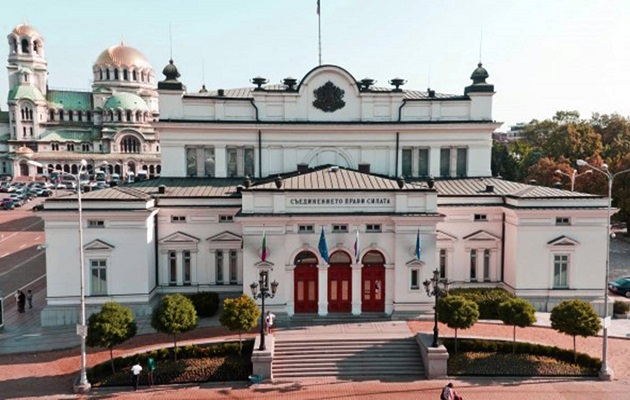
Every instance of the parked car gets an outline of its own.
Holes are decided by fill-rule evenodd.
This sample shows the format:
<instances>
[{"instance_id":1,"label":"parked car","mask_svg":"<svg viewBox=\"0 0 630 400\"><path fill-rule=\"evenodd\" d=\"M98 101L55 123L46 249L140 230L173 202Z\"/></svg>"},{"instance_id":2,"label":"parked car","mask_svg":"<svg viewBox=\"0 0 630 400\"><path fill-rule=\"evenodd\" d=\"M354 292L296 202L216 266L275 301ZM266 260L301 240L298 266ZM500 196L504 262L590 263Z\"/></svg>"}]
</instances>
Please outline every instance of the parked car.
<instances>
[{"instance_id":1,"label":"parked car","mask_svg":"<svg viewBox=\"0 0 630 400\"><path fill-rule=\"evenodd\" d=\"M11 210L15 208L15 205L12 199L10 198L5 198L1 200L0 201L0 209L9 210Z\"/></svg>"},{"instance_id":2,"label":"parked car","mask_svg":"<svg viewBox=\"0 0 630 400\"><path fill-rule=\"evenodd\" d=\"M611 292L630 298L630 277L623 277L611 282L609 282L608 287Z\"/></svg>"},{"instance_id":3,"label":"parked car","mask_svg":"<svg viewBox=\"0 0 630 400\"><path fill-rule=\"evenodd\" d=\"M23 205L25 201L23 197L20 195L15 193L11 193L10 197L12 200L15 206L15 207L19 207Z\"/></svg>"}]
</instances>

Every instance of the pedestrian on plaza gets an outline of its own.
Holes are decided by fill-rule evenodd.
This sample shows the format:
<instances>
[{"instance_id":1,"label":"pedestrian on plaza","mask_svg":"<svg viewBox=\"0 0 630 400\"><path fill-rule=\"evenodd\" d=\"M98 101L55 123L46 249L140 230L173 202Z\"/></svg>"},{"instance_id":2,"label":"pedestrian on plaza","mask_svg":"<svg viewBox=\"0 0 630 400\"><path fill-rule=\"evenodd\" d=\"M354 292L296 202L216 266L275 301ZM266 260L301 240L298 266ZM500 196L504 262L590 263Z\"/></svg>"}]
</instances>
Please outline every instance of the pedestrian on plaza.
<instances>
[{"instance_id":1,"label":"pedestrian on plaza","mask_svg":"<svg viewBox=\"0 0 630 400\"><path fill-rule=\"evenodd\" d=\"M440 400L463 400L461 396L460 397L454 389L453 390L453 386L452 382L449 382L443 389L442 394L441 392Z\"/></svg>"},{"instance_id":2,"label":"pedestrian on plaza","mask_svg":"<svg viewBox=\"0 0 630 400\"><path fill-rule=\"evenodd\" d=\"M142 368L138 361L131 367L132 377L132 384L135 392L136 390L137 392L142 369Z\"/></svg>"},{"instance_id":3,"label":"pedestrian on plaza","mask_svg":"<svg viewBox=\"0 0 630 400\"><path fill-rule=\"evenodd\" d=\"M15 296L16 306L19 313L19 296L20 290L17 290L15 293Z\"/></svg>"},{"instance_id":4,"label":"pedestrian on plaza","mask_svg":"<svg viewBox=\"0 0 630 400\"><path fill-rule=\"evenodd\" d=\"M29 289L27 292L26 299L28 303L29 307L29 309L30 309L34 308L32 306L33 295L31 290Z\"/></svg>"},{"instance_id":5,"label":"pedestrian on plaza","mask_svg":"<svg viewBox=\"0 0 630 400\"><path fill-rule=\"evenodd\" d=\"M25 308L26 298L25 293L20 290L19 289L18 302L18 312L23 313L25 312Z\"/></svg>"},{"instance_id":6,"label":"pedestrian on plaza","mask_svg":"<svg viewBox=\"0 0 630 400\"><path fill-rule=\"evenodd\" d=\"M156 363L154 359L155 358L149 357L147 361L148 377L148 381L149 387L153 387L154 383L154 377L153 375L156 368Z\"/></svg>"},{"instance_id":7,"label":"pedestrian on plaza","mask_svg":"<svg viewBox=\"0 0 630 400\"><path fill-rule=\"evenodd\" d=\"M267 311L267 314L265 319L266 333L267 334L271 334L272 332L272 327L274 323L275 317L276 317L275 314L274 314L269 311Z\"/></svg>"}]
</instances>

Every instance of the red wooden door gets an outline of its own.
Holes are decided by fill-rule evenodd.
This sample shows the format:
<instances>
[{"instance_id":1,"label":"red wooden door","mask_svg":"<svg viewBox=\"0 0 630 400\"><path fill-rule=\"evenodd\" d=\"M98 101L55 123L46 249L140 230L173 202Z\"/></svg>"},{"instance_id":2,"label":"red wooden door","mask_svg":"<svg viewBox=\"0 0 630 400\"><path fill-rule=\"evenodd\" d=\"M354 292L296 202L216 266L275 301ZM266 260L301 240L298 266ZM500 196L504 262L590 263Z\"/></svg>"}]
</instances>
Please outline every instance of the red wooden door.
<instances>
[{"instance_id":1,"label":"red wooden door","mask_svg":"<svg viewBox=\"0 0 630 400\"><path fill-rule=\"evenodd\" d=\"M362 312L384 312L385 286L385 270L384 266L364 265L362 269Z\"/></svg>"},{"instance_id":2,"label":"red wooden door","mask_svg":"<svg viewBox=\"0 0 630 400\"><path fill-rule=\"evenodd\" d=\"M314 264L302 264L297 266L294 271L294 309L295 313L318 313L318 267Z\"/></svg>"},{"instance_id":3,"label":"red wooden door","mask_svg":"<svg viewBox=\"0 0 630 400\"><path fill-rule=\"evenodd\" d=\"M351 312L352 286L352 270L349 264L330 264L328 271L328 311L332 313L337 312Z\"/></svg>"}]
</instances>

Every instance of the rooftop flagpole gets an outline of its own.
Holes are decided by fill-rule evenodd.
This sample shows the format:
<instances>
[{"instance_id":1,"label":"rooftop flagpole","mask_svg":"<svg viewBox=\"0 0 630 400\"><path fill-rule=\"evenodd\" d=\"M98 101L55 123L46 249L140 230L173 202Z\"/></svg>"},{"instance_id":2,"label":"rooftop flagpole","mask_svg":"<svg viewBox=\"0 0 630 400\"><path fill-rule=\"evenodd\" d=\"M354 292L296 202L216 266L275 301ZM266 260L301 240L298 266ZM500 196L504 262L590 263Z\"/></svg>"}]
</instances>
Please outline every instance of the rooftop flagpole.
<instances>
[{"instance_id":1,"label":"rooftop flagpole","mask_svg":"<svg viewBox=\"0 0 630 400\"><path fill-rule=\"evenodd\" d=\"M319 54L319 65L322 65L322 61L321 42L321 8L320 1L322 0L317 0L317 5L318 25L318 34Z\"/></svg>"}]
</instances>

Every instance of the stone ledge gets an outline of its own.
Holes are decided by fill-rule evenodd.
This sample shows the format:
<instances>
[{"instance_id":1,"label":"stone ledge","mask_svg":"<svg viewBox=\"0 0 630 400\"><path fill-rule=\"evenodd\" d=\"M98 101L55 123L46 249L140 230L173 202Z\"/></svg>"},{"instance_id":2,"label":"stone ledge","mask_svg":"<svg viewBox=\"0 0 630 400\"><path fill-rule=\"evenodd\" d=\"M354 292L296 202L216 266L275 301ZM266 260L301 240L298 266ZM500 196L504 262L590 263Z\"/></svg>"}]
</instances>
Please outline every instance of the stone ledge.
<instances>
[{"instance_id":1,"label":"stone ledge","mask_svg":"<svg viewBox=\"0 0 630 400\"><path fill-rule=\"evenodd\" d=\"M442 379L447 377L447 364L449 356L448 352L445 346L441 345L437 347L431 347L433 336L433 334L417 333L416 340L419 346L425 368L426 379Z\"/></svg>"}]
</instances>

